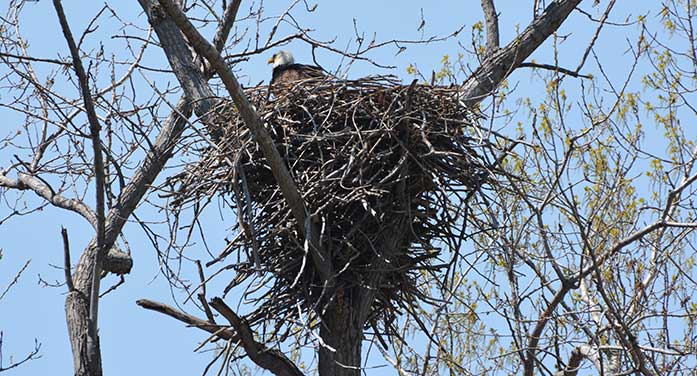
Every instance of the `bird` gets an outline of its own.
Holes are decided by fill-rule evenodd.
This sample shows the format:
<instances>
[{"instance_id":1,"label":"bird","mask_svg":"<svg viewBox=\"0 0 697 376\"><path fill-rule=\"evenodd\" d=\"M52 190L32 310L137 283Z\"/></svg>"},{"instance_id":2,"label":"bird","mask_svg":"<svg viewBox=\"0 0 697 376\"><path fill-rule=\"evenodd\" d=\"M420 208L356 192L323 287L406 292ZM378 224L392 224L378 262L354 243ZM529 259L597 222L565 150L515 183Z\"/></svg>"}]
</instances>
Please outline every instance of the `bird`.
<instances>
[{"instance_id":1,"label":"bird","mask_svg":"<svg viewBox=\"0 0 697 376\"><path fill-rule=\"evenodd\" d=\"M267 62L273 66L272 75L270 86L276 85L280 83L287 83L310 78L322 78L327 76L327 73L321 68L317 66L307 65L295 63L294 57L290 52L282 50L275 53Z\"/></svg>"}]
</instances>

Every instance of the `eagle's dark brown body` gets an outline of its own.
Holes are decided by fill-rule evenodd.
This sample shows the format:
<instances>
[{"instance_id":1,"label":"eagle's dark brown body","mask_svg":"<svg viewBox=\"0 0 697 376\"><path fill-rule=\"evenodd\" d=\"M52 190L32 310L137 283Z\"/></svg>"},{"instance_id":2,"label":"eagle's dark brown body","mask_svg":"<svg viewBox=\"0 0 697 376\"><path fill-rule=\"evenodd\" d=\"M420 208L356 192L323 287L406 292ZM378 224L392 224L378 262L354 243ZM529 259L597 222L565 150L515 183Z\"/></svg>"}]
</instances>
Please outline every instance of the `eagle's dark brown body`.
<instances>
[{"instance_id":1,"label":"eagle's dark brown body","mask_svg":"<svg viewBox=\"0 0 697 376\"><path fill-rule=\"evenodd\" d=\"M317 78L324 77L325 75L324 71L319 67L300 64L288 64L284 65L281 65L274 68L272 74L271 85L283 82L291 82L311 78Z\"/></svg>"},{"instance_id":2,"label":"eagle's dark brown body","mask_svg":"<svg viewBox=\"0 0 697 376\"><path fill-rule=\"evenodd\" d=\"M271 57L268 62L273 65L272 77L270 83L269 92L277 95L281 93L290 86L294 82L312 78L319 78L326 77L326 72L319 67L295 63L293 55L286 51L279 51Z\"/></svg>"}]
</instances>

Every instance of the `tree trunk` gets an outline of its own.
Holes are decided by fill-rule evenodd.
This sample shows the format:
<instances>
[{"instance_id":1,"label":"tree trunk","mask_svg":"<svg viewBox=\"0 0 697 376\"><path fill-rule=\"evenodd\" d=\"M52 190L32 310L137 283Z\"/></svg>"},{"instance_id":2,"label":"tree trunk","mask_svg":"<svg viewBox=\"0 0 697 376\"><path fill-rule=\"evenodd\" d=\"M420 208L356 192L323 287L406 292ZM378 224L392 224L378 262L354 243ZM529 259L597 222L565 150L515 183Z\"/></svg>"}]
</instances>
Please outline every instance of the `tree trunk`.
<instances>
[{"instance_id":1,"label":"tree trunk","mask_svg":"<svg viewBox=\"0 0 697 376\"><path fill-rule=\"evenodd\" d=\"M102 376L101 358L99 347L98 335L93 337L98 339L93 348L97 350L90 355L88 351L91 345L88 333L89 327L89 297L82 291L90 291L84 287L90 284L91 273L79 274L75 273L75 282L79 288L69 292L67 296L65 305L68 330L71 344L74 364L75 376ZM80 286L85 290L79 290Z\"/></svg>"},{"instance_id":2,"label":"tree trunk","mask_svg":"<svg viewBox=\"0 0 697 376\"><path fill-rule=\"evenodd\" d=\"M320 336L324 343L320 346L319 357L319 376L357 376L361 374L360 368L361 364L361 349L364 323L359 314L360 301L354 301L348 293L344 294L344 290L339 288L335 300L323 315L320 330ZM356 300L360 300L364 295L360 294Z\"/></svg>"}]
</instances>

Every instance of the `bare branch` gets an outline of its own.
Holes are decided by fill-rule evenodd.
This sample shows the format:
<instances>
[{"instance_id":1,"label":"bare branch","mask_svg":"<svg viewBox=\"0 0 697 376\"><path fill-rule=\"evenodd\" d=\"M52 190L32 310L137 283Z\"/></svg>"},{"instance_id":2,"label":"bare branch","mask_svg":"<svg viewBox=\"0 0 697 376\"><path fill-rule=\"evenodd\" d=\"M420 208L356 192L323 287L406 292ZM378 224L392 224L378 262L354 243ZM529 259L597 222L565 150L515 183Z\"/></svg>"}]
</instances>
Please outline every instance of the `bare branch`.
<instances>
[{"instance_id":1,"label":"bare branch","mask_svg":"<svg viewBox=\"0 0 697 376\"><path fill-rule=\"evenodd\" d=\"M37 177L22 173L19 173L16 180L8 177L4 175L0 175L0 186L21 190L30 190L46 200L54 206L72 211L79 214L89 222L96 230L97 224L97 218L95 213L82 201L75 199L69 199L55 193L53 189L48 184Z\"/></svg>"},{"instance_id":2,"label":"bare branch","mask_svg":"<svg viewBox=\"0 0 697 376\"><path fill-rule=\"evenodd\" d=\"M29 56L18 55L5 52L0 52L0 57L13 58L17 59L21 61L43 62L48 63L69 67L73 65L71 63L55 59L51 59L41 58Z\"/></svg>"},{"instance_id":3,"label":"bare branch","mask_svg":"<svg viewBox=\"0 0 697 376\"><path fill-rule=\"evenodd\" d=\"M526 67L542 69L549 70L557 72L577 78L591 79L591 77L587 75L579 74L578 72L557 66L547 64L543 64L528 62L524 62L519 65L519 67Z\"/></svg>"},{"instance_id":4,"label":"bare branch","mask_svg":"<svg viewBox=\"0 0 697 376\"><path fill-rule=\"evenodd\" d=\"M29 354L22 359L18 361L12 362L10 365L6 366L3 365L2 353L3 341L4 340L2 331L0 331L0 372L4 372L15 368L31 360L37 359L42 357L38 355L41 348L41 344L35 339L34 349L29 352Z\"/></svg>"},{"instance_id":5,"label":"bare branch","mask_svg":"<svg viewBox=\"0 0 697 376\"><path fill-rule=\"evenodd\" d=\"M68 292L75 290L72 278L71 271L71 260L70 255L69 242L67 230L63 227L61 227L61 233L63 242L64 250L64 270L66 283L68 287Z\"/></svg>"},{"instance_id":6,"label":"bare branch","mask_svg":"<svg viewBox=\"0 0 697 376\"><path fill-rule=\"evenodd\" d=\"M219 102L208 85L206 79L201 72L200 68L195 62L190 49L178 28L167 15L163 13L161 8L155 0L138 0L141 6L148 15L148 20L155 30L161 45L172 69L187 96L191 99L194 107L194 112L205 121L212 108ZM209 132L214 140L219 137L220 131L214 128L209 128Z\"/></svg>"},{"instance_id":7,"label":"bare branch","mask_svg":"<svg viewBox=\"0 0 697 376\"><path fill-rule=\"evenodd\" d=\"M218 26L216 33L213 40L213 44L217 51L222 52L225 42L228 38L229 34L234 23L242 0L234 0L225 10L224 14L223 19Z\"/></svg>"},{"instance_id":8,"label":"bare branch","mask_svg":"<svg viewBox=\"0 0 697 376\"><path fill-rule=\"evenodd\" d=\"M8 292L12 287L12 286L16 284L21 276L21 275L26 269L30 263L32 259L28 259L23 266L17 273L13 279L8 285L5 289L0 296L0 300L2 300Z\"/></svg>"},{"instance_id":9,"label":"bare branch","mask_svg":"<svg viewBox=\"0 0 697 376\"><path fill-rule=\"evenodd\" d=\"M235 329L245 350L252 361L261 367L268 370L276 375L283 376L300 376L304 375L296 365L282 353L278 350L269 348L254 339L253 333L244 319L240 318L236 313L219 298L214 298L209 304L229 321Z\"/></svg>"},{"instance_id":10,"label":"bare branch","mask_svg":"<svg viewBox=\"0 0 697 376\"><path fill-rule=\"evenodd\" d=\"M614 374L618 370L611 370L601 365L600 355L598 349L590 345L585 344L575 348L572 352L569 360L565 368L557 373L558 376L576 376L584 359L590 360L594 365L599 373L603 372L610 374Z\"/></svg>"},{"instance_id":11,"label":"bare branch","mask_svg":"<svg viewBox=\"0 0 697 376\"><path fill-rule=\"evenodd\" d=\"M213 324L205 320L200 319L194 316L178 310L168 305L144 299L140 299L135 303L143 308L161 313L176 319L189 325L190 326L198 328L213 334L222 339L235 341L239 340L238 334L226 328L224 326Z\"/></svg>"}]
</instances>

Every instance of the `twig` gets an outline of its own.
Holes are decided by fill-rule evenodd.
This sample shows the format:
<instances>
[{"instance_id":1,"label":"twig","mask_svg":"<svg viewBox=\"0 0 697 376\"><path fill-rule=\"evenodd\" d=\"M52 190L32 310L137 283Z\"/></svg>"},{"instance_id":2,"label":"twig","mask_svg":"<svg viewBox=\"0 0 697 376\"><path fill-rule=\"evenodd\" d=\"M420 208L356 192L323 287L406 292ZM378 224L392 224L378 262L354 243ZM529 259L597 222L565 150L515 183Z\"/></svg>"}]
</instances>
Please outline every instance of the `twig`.
<instances>
[{"instance_id":1,"label":"twig","mask_svg":"<svg viewBox=\"0 0 697 376\"><path fill-rule=\"evenodd\" d=\"M0 52L0 57L4 57L15 58L21 60L37 62L42 62L56 64L69 67L73 65L68 62L61 61L61 60L41 58L28 56L18 55L13 54L5 52Z\"/></svg>"},{"instance_id":2,"label":"twig","mask_svg":"<svg viewBox=\"0 0 697 376\"><path fill-rule=\"evenodd\" d=\"M572 71L561 67L547 64L543 64L528 62L520 63L519 67L526 67L542 69L549 70L557 72L577 78L591 79L591 76L580 74L576 71Z\"/></svg>"},{"instance_id":3,"label":"twig","mask_svg":"<svg viewBox=\"0 0 697 376\"><path fill-rule=\"evenodd\" d=\"M210 323L215 324L215 320L206 299L206 280L200 260L196 260L196 264L198 271L199 276L201 283L201 287L202 291L198 295L199 300L202 305L207 318Z\"/></svg>"},{"instance_id":4,"label":"twig","mask_svg":"<svg viewBox=\"0 0 697 376\"><path fill-rule=\"evenodd\" d=\"M39 343L35 338L35 343L34 348L26 357L19 361L11 363L8 367L3 366L3 359L2 354L3 340L4 340L2 331L0 331L0 372L4 372L10 370L19 366L27 362L28 361L40 358L42 356L36 356L39 352L41 347L41 343Z\"/></svg>"},{"instance_id":5,"label":"twig","mask_svg":"<svg viewBox=\"0 0 697 376\"><path fill-rule=\"evenodd\" d=\"M18 281L21 275L25 270L27 268L31 261L31 259L28 259L23 266L17 273L13 279L8 285L0 296L0 300L2 300L9 291L13 285L15 285Z\"/></svg>"}]
</instances>

